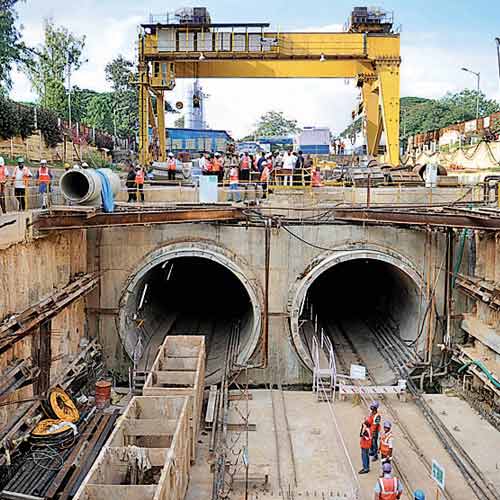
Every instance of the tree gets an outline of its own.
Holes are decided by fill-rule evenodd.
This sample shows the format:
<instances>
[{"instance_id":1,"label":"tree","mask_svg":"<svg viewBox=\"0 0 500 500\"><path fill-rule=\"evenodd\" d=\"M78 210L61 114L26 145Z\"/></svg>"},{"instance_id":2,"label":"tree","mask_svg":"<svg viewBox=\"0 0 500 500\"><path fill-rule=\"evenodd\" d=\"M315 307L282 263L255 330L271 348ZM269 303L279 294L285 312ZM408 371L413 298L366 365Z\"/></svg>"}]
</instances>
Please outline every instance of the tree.
<instances>
[{"instance_id":1,"label":"tree","mask_svg":"<svg viewBox=\"0 0 500 500\"><path fill-rule=\"evenodd\" d=\"M179 128L185 128L185 117L183 114L176 119L174 123L174 127Z\"/></svg>"},{"instance_id":2,"label":"tree","mask_svg":"<svg viewBox=\"0 0 500 500\"><path fill-rule=\"evenodd\" d=\"M288 119L285 117L283 112L277 111L270 111L262 115L256 125L256 129L252 135L258 137L281 136L294 134L300 132L297 121Z\"/></svg>"},{"instance_id":3,"label":"tree","mask_svg":"<svg viewBox=\"0 0 500 500\"><path fill-rule=\"evenodd\" d=\"M86 111L83 121L89 126L113 135L114 128L112 106L113 108L113 100L112 93L98 93L90 99Z\"/></svg>"},{"instance_id":4,"label":"tree","mask_svg":"<svg viewBox=\"0 0 500 500\"><path fill-rule=\"evenodd\" d=\"M52 20L46 19L44 29L44 44L34 51L35 55L30 64L25 65L25 71L35 91L38 95L41 106L57 112L62 115L67 116L65 77L69 72L78 70L84 62L83 55L83 50L85 46L85 36L78 37L64 27L55 25Z\"/></svg>"},{"instance_id":5,"label":"tree","mask_svg":"<svg viewBox=\"0 0 500 500\"><path fill-rule=\"evenodd\" d=\"M113 124L116 134L122 137L127 137L134 136L137 130L138 104L138 90L137 86L133 81L137 79L134 73L134 64L120 55L105 66L106 80L111 84L113 91L110 95L111 109Z\"/></svg>"},{"instance_id":6,"label":"tree","mask_svg":"<svg viewBox=\"0 0 500 500\"><path fill-rule=\"evenodd\" d=\"M14 64L19 64L28 59L28 54L27 49L21 39L21 35L15 24L17 20L17 13L14 7L19 0L0 0L0 93L5 93L6 89L10 89L12 84L10 76L11 71Z\"/></svg>"}]
</instances>

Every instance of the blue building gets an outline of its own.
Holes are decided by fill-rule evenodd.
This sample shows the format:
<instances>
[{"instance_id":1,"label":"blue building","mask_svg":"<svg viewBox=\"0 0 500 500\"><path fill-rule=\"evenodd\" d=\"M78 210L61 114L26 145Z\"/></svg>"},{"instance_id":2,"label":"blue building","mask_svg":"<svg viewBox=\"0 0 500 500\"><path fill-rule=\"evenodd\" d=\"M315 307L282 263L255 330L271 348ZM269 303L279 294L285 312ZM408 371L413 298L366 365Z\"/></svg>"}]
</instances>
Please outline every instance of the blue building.
<instances>
[{"instance_id":1,"label":"blue building","mask_svg":"<svg viewBox=\"0 0 500 500\"><path fill-rule=\"evenodd\" d=\"M228 145L234 142L232 138L226 131L222 130L175 128L167 128L167 150L176 154L180 152L199 153L204 151L211 152L221 151L225 152Z\"/></svg>"}]
</instances>

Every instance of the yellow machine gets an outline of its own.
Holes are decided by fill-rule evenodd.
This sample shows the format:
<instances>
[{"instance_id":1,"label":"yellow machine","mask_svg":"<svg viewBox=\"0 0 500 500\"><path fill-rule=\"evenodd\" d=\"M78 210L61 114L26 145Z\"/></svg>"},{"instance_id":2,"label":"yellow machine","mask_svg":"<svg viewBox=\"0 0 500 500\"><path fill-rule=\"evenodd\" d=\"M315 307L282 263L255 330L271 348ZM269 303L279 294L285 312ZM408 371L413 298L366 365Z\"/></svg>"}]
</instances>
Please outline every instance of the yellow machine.
<instances>
[{"instance_id":1,"label":"yellow machine","mask_svg":"<svg viewBox=\"0 0 500 500\"><path fill-rule=\"evenodd\" d=\"M382 131L386 138L387 158L394 166L399 163L400 77L400 36L392 31L392 17L383 11L358 7L353 10L347 31L331 33L268 32L269 24L213 24L205 7L181 10L173 17L151 18L149 24L143 24L139 38L139 160L144 165L155 159L165 161L166 141L164 113L165 105L164 91L173 90L177 78L355 78L362 95L362 108L357 111L364 112L368 154L377 157Z\"/></svg>"}]
</instances>

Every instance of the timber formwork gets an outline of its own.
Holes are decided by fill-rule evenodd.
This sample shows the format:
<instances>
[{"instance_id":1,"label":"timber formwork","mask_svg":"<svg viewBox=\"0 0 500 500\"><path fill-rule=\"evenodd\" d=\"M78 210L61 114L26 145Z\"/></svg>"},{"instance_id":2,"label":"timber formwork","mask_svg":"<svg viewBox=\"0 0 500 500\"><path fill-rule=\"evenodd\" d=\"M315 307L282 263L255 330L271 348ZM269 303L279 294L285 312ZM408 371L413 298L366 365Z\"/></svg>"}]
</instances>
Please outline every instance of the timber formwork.
<instances>
[{"instance_id":1,"label":"timber formwork","mask_svg":"<svg viewBox=\"0 0 500 500\"><path fill-rule=\"evenodd\" d=\"M167 397L143 397L139 396L132 399L106 444L102 450L74 498L76 500L184 500L189 480L190 466L190 450L193 438L190 423L192 407L187 396Z\"/></svg>"},{"instance_id":2,"label":"timber formwork","mask_svg":"<svg viewBox=\"0 0 500 500\"><path fill-rule=\"evenodd\" d=\"M174 335L168 336L158 350L157 356L147 377L143 390L143 396L188 396L192 410L192 420L191 425L193 437L191 452L191 460L195 461L197 438L200 424L205 380L205 336Z\"/></svg>"}]
</instances>

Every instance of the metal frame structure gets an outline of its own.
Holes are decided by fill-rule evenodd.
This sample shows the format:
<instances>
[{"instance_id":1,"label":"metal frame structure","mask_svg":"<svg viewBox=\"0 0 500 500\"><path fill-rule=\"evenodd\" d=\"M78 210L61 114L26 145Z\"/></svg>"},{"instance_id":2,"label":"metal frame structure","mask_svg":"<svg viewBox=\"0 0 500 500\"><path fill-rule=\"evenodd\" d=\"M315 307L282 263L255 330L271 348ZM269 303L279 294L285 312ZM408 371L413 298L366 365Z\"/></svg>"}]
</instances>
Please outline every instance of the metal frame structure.
<instances>
[{"instance_id":1,"label":"metal frame structure","mask_svg":"<svg viewBox=\"0 0 500 500\"><path fill-rule=\"evenodd\" d=\"M382 134L385 130L388 161L396 166L399 162L400 78L400 35L392 32L379 33L380 26L367 27L365 32L302 33L298 32L267 32L268 24L158 24L142 24L139 36L139 159L142 164L148 164L152 159L165 161L166 147L164 110L165 104L165 91L172 90L178 78L354 78L361 91L367 139L368 154L376 157Z\"/></svg>"}]
</instances>

